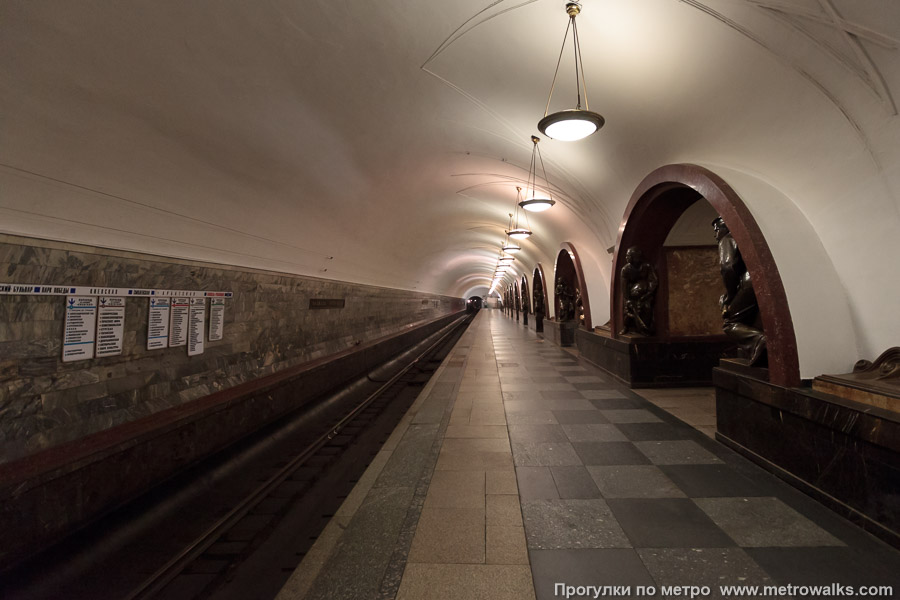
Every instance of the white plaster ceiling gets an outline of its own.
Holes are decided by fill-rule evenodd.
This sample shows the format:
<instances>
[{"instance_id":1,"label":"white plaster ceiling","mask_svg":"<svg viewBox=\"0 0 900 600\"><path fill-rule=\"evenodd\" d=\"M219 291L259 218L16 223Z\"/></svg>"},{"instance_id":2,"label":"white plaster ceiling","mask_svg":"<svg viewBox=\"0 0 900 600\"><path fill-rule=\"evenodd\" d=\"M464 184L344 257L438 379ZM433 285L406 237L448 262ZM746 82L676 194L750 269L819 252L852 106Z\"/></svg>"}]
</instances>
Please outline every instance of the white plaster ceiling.
<instances>
[{"instance_id":1,"label":"white plaster ceiling","mask_svg":"<svg viewBox=\"0 0 900 600\"><path fill-rule=\"evenodd\" d=\"M1 0L0 10L0 231L202 260L459 296L486 292L515 195L515 185L525 179L536 124L543 111L567 18L562 0L458 0L453 2L277 0L157 1ZM583 259L596 324L606 321L611 247L630 194L648 172L667 163L692 162L750 173L783 192L809 220L848 288L867 283L853 257L871 233L889 238L900 224L900 130L896 107L900 89L900 4L894 0L586 0L579 21L590 106L608 119L602 131L581 142L542 141L548 177L560 203L547 213L528 216L534 233L514 262L519 278L540 262L549 277L561 242L572 242ZM572 71L562 70L552 110L574 105ZM848 299L863 329L868 328L866 294ZM875 225L862 219L860 212L880 215Z\"/></svg>"}]
</instances>

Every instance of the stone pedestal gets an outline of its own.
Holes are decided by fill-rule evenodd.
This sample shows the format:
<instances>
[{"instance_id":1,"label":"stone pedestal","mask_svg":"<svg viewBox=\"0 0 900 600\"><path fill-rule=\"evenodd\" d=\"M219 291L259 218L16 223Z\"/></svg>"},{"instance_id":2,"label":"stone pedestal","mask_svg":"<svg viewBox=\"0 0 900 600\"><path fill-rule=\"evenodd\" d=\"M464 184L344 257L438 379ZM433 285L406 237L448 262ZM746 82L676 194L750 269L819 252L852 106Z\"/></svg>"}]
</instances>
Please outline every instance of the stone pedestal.
<instances>
[{"instance_id":1,"label":"stone pedestal","mask_svg":"<svg viewBox=\"0 0 900 600\"><path fill-rule=\"evenodd\" d=\"M566 347L574 345L575 341L575 337L576 325L575 321L569 321L561 322L543 319L543 331L545 339L551 341L555 344L562 347Z\"/></svg>"},{"instance_id":2,"label":"stone pedestal","mask_svg":"<svg viewBox=\"0 0 900 600\"><path fill-rule=\"evenodd\" d=\"M623 336L613 340L608 330L599 329L592 332L581 330L576 331L576 343L581 357L608 372L619 381L632 388L709 386L712 382L712 370L718 363L721 356L735 352L735 344L723 336L669 340L637 336Z\"/></svg>"},{"instance_id":3,"label":"stone pedestal","mask_svg":"<svg viewBox=\"0 0 900 600\"><path fill-rule=\"evenodd\" d=\"M900 548L900 440L900 418L897 413L806 388L787 388L771 384L747 371L726 363L712 371L716 388L717 439L891 544Z\"/></svg>"},{"instance_id":4,"label":"stone pedestal","mask_svg":"<svg viewBox=\"0 0 900 600\"><path fill-rule=\"evenodd\" d=\"M851 373L832 375L822 375L815 378L812 385L814 390L838 396L845 399L894 412L900 415L900 347L894 347L887 350L873 362L865 360L858 361Z\"/></svg>"}]
</instances>

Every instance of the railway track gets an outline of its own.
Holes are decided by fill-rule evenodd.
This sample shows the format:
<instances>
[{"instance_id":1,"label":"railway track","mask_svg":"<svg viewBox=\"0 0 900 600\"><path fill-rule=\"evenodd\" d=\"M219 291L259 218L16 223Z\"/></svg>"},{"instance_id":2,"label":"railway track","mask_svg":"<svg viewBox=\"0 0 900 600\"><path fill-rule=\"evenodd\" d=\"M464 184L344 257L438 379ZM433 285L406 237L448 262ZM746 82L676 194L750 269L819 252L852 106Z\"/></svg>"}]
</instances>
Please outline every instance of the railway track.
<instances>
[{"instance_id":1,"label":"railway track","mask_svg":"<svg viewBox=\"0 0 900 600\"><path fill-rule=\"evenodd\" d=\"M68 573L42 585L39 564L28 569L35 585L13 586L7 597L29 599L66 597L141 600L160 598L167 600L249 598L273 597L293 571L472 319L466 316L419 345L400 370L386 377L380 370L305 411L296 421L261 435L267 448L260 451L258 442L230 452L236 455L193 470L171 485L173 497L190 489L190 480L201 481L217 519L207 523L185 543L168 543L164 564L153 544L163 544L167 535L151 522L156 518L176 536L183 535L178 523L191 530L191 519L203 519L204 496L195 494L182 518L146 517L147 513L176 513L179 501L166 497L111 518L116 535L88 532L54 552L66 554L79 546L121 545L114 539L133 526L128 519L143 520L146 536L132 535L125 551L132 559L117 559L111 548L104 551L110 557L82 569L68 565ZM227 511L216 498L217 492L230 498ZM123 580L106 586L101 578L108 576ZM147 564L156 564L151 573L140 574ZM236 462L247 463L240 469L228 466ZM229 477L243 480L229 483ZM255 480L248 486L248 475Z\"/></svg>"}]
</instances>

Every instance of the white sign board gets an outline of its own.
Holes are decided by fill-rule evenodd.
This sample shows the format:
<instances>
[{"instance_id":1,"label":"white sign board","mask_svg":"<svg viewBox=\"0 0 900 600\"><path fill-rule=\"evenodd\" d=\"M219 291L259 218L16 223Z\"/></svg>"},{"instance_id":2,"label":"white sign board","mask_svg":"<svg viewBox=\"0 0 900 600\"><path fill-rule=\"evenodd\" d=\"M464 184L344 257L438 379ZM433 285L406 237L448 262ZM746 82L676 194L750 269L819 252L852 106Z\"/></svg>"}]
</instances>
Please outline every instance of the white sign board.
<instances>
[{"instance_id":1,"label":"white sign board","mask_svg":"<svg viewBox=\"0 0 900 600\"><path fill-rule=\"evenodd\" d=\"M170 312L169 347L175 347L182 346L187 344L190 299L186 297L178 297L172 299Z\"/></svg>"},{"instance_id":2,"label":"white sign board","mask_svg":"<svg viewBox=\"0 0 900 600\"><path fill-rule=\"evenodd\" d=\"M190 298L190 304L189 325L188 356L198 355L204 353L204 331L206 302L205 298Z\"/></svg>"},{"instance_id":3,"label":"white sign board","mask_svg":"<svg viewBox=\"0 0 900 600\"><path fill-rule=\"evenodd\" d=\"M94 354L96 323L97 298L89 296L68 296L66 300L66 315L65 319L62 362L70 362L94 358Z\"/></svg>"},{"instance_id":4,"label":"white sign board","mask_svg":"<svg viewBox=\"0 0 900 600\"><path fill-rule=\"evenodd\" d=\"M149 310L147 336L147 349L150 350L164 348L168 346L170 315L170 298L157 298L151 297L149 301Z\"/></svg>"},{"instance_id":5,"label":"white sign board","mask_svg":"<svg viewBox=\"0 0 900 600\"><path fill-rule=\"evenodd\" d=\"M225 299L221 297L212 297L210 300L209 332L208 337L209 341L217 341L223 339L224 325Z\"/></svg>"},{"instance_id":6,"label":"white sign board","mask_svg":"<svg viewBox=\"0 0 900 600\"><path fill-rule=\"evenodd\" d=\"M123 353L123 345L125 314L125 297L100 297L98 305L96 347L96 358L119 355Z\"/></svg>"},{"instance_id":7,"label":"white sign board","mask_svg":"<svg viewBox=\"0 0 900 600\"><path fill-rule=\"evenodd\" d=\"M64 295L68 296L77 295L91 296L122 297L232 297L234 292L216 291L197 291L125 288L118 288L89 286L55 285L0 283L0 295Z\"/></svg>"}]
</instances>

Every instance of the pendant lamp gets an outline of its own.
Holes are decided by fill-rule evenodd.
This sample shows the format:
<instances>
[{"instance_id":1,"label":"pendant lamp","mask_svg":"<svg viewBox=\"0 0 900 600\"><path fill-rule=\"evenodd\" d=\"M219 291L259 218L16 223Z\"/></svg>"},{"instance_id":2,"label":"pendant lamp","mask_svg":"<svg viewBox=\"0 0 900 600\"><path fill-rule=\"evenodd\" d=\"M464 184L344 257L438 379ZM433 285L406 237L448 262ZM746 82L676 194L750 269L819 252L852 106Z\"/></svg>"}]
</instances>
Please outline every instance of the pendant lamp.
<instances>
[{"instance_id":1,"label":"pendant lamp","mask_svg":"<svg viewBox=\"0 0 900 600\"><path fill-rule=\"evenodd\" d=\"M519 204L521 200L522 187L516 187L517 192L516 201L514 212L510 214L510 228L505 232L509 238L516 240L525 239L532 235L531 230L526 227L520 227L518 213L519 215ZM526 215L526 225L527 223L527 213Z\"/></svg>"},{"instance_id":2,"label":"pendant lamp","mask_svg":"<svg viewBox=\"0 0 900 600\"><path fill-rule=\"evenodd\" d=\"M531 197L519 202L519 206L528 211L533 212L542 212L552 207L555 203L549 192L549 184L543 162L538 145L541 139L535 136L530 136L533 143L533 148L528 177L528 184L531 191ZM548 192L547 197L537 195L536 182L536 169L539 158L543 174L544 180L547 185Z\"/></svg>"},{"instance_id":3,"label":"pendant lamp","mask_svg":"<svg viewBox=\"0 0 900 600\"><path fill-rule=\"evenodd\" d=\"M544 134L553 139L564 141L574 141L582 139L592 134L603 126L605 121L601 115L589 109L582 61L581 48L577 30L576 17L581 12L581 5L576 2L569 2L566 6L566 11L570 19L565 33L544 116L538 123L538 129ZM577 101L575 109L568 109L548 114L551 101L570 28L573 32L573 41ZM584 96L584 108L582 108L582 92Z\"/></svg>"}]
</instances>

